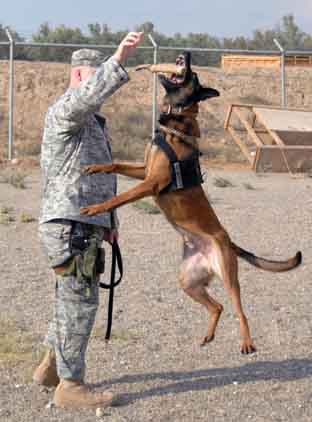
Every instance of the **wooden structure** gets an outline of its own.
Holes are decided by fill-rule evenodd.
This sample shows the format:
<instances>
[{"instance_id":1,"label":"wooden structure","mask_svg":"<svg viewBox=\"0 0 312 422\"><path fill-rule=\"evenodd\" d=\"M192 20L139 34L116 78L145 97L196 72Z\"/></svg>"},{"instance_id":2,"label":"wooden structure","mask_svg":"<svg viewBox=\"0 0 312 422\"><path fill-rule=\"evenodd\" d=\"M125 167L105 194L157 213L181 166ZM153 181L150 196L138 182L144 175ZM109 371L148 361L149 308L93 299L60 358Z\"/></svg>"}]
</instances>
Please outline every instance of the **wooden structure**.
<instances>
[{"instance_id":1,"label":"wooden structure","mask_svg":"<svg viewBox=\"0 0 312 422\"><path fill-rule=\"evenodd\" d=\"M281 65L281 56L279 55L276 56L272 55L222 55L222 69L228 69L245 67L250 68L250 67L275 68L279 68ZM312 67L312 55L299 55L295 56L286 56L285 61L286 66L303 66Z\"/></svg>"},{"instance_id":2,"label":"wooden structure","mask_svg":"<svg viewBox=\"0 0 312 422\"><path fill-rule=\"evenodd\" d=\"M301 172L308 172L312 171L312 111L292 109L285 109L277 107L240 104L232 104L229 108L225 124L225 128L231 135L251 165L252 169L258 172L288 172L292 173Z\"/></svg>"},{"instance_id":3,"label":"wooden structure","mask_svg":"<svg viewBox=\"0 0 312 422\"><path fill-rule=\"evenodd\" d=\"M222 55L222 69L229 69L239 67L270 67L279 68L281 65L281 58L282 57L278 56L246 55Z\"/></svg>"}]
</instances>

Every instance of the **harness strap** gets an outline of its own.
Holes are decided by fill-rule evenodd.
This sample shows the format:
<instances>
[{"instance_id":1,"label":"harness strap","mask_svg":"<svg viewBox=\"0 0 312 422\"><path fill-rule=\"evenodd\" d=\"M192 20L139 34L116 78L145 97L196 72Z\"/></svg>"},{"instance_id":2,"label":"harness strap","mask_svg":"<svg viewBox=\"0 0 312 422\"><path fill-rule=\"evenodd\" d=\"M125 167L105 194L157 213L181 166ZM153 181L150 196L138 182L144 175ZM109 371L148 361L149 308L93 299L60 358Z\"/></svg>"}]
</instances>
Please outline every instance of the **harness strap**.
<instances>
[{"instance_id":1,"label":"harness strap","mask_svg":"<svg viewBox=\"0 0 312 422\"><path fill-rule=\"evenodd\" d=\"M178 158L173 148L169 145L165 139L165 137L159 132L157 132L155 138L153 139L153 143L160 147L166 154L168 158L171 163L174 163L178 161Z\"/></svg>"},{"instance_id":2,"label":"harness strap","mask_svg":"<svg viewBox=\"0 0 312 422\"><path fill-rule=\"evenodd\" d=\"M198 151L200 156L200 154L198 146L197 137L193 136L187 135L179 130L172 128L167 127L162 125L159 125L159 126L164 132L177 136L181 141L189 146L196 151Z\"/></svg>"},{"instance_id":3,"label":"harness strap","mask_svg":"<svg viewBox=\"0 0 312 422\"><path fill-rule=\"evenodd\" d=\"M179 160L176 153L170 145L166 140L164 134L160 132L157 132L155 137L152 142L153 144L157 145L160 149L164 151L170 163L171 171L171 181L160 193L165 193L177 190L178 189L188 188L188 187L200 185L203 181L201 174L199 160L199 151L196 149L186 158L183 160Z\"/></svg>"}]
</instances>

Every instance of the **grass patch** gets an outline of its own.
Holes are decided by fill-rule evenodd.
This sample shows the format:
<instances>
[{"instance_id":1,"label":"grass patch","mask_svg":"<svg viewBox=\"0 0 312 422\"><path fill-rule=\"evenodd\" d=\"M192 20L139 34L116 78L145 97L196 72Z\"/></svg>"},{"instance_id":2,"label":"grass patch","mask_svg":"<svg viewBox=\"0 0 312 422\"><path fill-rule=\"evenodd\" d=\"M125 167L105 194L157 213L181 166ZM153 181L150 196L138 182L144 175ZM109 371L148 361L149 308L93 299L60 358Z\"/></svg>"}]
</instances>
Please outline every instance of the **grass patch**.
<instances>
[{"instance_id":1,"label":"grass patch","mask_svg":"<svg viewBox=\"0 0 312 422\"><path fill-rule=\"evenodd\" d=\"M14 210L12 207L2 206L0 208L0 224L8 225L10 223L15 221L15 219L12 213Z\"/></svg>"},{"instance_id":2,"label":"grass patch","mask_svg":"<svg viewBox=\"0 0 312 422\"><path fill-rule=\"evenodd\" d=\"M37 220L29 214L25 212L22 212L19 217L20 222L23 223L29 223L34 222Z\"/></svg>"},{"instance_id":3,"label":"grass patch","mask_svg":"<svg viewBox=\"0 0 312 422\"><path fill-rule=\"evenodd\" d=\"M221 188L231 187L235 187L235 185L230 181L229 180L222 177L218 177L214 178L214 186Z\"/></svg>"},{"instance_id":4,"label":"grass patch","mask_svg":"<svg viewBox=\"0 0 312 422\"><path fill-rule=\"evenodd\" d=\"M26 173L22 171L18 171L15 169L7 168L0 173L0 183L5 183L9 184L18 189L26 189L25 178L27 177L27 173Z\"/></svg>"},{"instance_id":5,"label":"grass patch","mask_svg":"<svg viewBox=\"0 0 312 422\"><path fill-rule=\"evenodd\" d=\"M7 368L14 368L20 365L25 365L25 371L22 371L23 378L28 377L28 372L33 369L37 355L34 351L33 344L34 346L34 337L28 332L18 327L15 322L0 318L0 366Z\"/></svg>"},{"instance_id":6,"label":"grass patch","mask_svg":"<svg viewBox=\"0 0 312 422\"><path fill-rule=\"evenodd\" d=\"M14 208L12 207L5 206L1 206L0 209L0 214L4 214L6 215L11 214L14 210Z\"/></svg>"},{"instance_id":7,"label":"grass patch","mask_svg":"<svg viewBox=\"0 0 312 422\"><path fill-rule=\"evenodd\" d=\"M245 189L250 190L256 190L256 188L249 183L243 183L243 187L244 185Z\"/></svg>"},{"instance_id":8,"label":"grass patch","mask_svg":"<svg viewBox=\"0 0 312 422\"><path fill-rule=\"evenodd\" d=\"M142 210L146 213L149 214L159 214L161 213L158 207L155 206L149 202L145 200L139 200L134 203L133 202L133 207L137 209Z\"/></svg>"}]
</instances>

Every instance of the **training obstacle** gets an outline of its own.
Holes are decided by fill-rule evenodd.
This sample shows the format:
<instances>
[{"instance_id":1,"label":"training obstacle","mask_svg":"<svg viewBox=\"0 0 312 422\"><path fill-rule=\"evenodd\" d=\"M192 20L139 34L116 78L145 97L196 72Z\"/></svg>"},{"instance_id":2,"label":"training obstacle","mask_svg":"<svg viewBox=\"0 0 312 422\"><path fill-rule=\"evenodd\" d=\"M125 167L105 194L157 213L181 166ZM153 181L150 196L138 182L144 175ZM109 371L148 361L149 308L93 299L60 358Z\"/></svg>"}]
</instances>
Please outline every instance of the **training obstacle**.
<instances>
[{"instance_id":1,"label":"training obstacle","mask_svg":"<svg viewBox=\"0 0 312 422\"><path fill-rule=\"evenodd\" d=\"M312 171L312 111L266 106L243 104L231 104L228 111L224 127L230 134L250 164L252 169L257 172L280 172L303 173Z\"/></svg>"}]
</instances>

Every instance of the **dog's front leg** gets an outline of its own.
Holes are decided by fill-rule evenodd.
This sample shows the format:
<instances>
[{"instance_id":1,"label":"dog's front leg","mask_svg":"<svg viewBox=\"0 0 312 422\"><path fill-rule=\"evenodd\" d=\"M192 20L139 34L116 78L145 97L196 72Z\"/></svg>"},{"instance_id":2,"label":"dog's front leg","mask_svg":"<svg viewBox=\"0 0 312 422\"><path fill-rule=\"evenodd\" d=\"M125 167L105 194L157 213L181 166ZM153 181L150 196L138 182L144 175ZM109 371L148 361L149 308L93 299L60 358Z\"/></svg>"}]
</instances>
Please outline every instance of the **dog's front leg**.
<instances>
[{"instance_id":1,"label":"dog's front leg","mask_svg":"<svg viewBox=\"0 0 312 422\"><path fill-rule=\"evenodd\" d=\"M92 174L101 172L110 173L115 173L142 180L145 178L145 171L146 167L144 163L137 163L125 161L116 161L110 164L97 164L89 165L84 168L84 172L88 174Z\"/></svg>"},{"instance_id":2,"label":"dog's front leg","mask_svg":"<svg viewBox=\"0 0 312 422\"><path fill-rule=\"evenodd\" d=\"M144 181L128 191L116 196L109 200L99 204L92 205L87 207L81 208L81 214L89 215L93 215L101 213L110 211L121 206L138 200L144 197L153 195L158 192L158 182L151 180L144 180Z\"/></svg>"}]
</instances>

